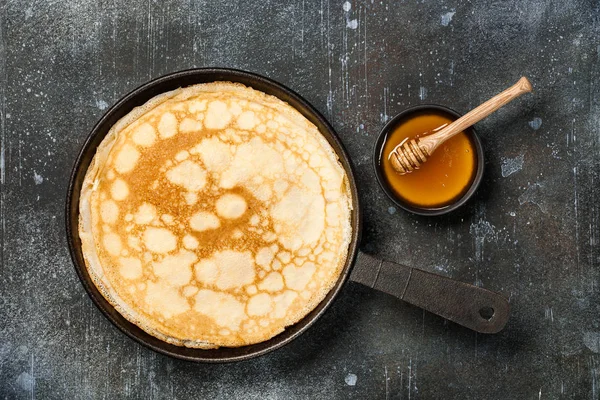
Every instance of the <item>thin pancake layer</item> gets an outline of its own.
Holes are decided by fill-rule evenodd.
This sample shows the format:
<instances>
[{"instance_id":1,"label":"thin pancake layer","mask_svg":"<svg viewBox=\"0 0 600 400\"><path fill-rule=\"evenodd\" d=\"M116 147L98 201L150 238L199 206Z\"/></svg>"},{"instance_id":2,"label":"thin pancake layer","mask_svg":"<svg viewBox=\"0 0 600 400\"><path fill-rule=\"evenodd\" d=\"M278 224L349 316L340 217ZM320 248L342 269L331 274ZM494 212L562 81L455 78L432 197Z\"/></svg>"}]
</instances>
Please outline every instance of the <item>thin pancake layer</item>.
<instances>
[{"instance_id":1,"label":"thin pancake layer","mask_svg":"<svg viewBox=\"0 0 600 400\"><path fill-rule=\"evenodd\" d=\"M301 319L321 301L337 280L345 262L351 235L350 215L351 205L347 179L334 151L315 126L285 102L240 84L216 82L192 86L163 94L135 109L114 126L99 147L86 175L81 194L79 231L87 267L94 282L105 298L126 318L154 336L173 344L201 348L248 345L269 339Z\"/></svg>"}]
</instances>

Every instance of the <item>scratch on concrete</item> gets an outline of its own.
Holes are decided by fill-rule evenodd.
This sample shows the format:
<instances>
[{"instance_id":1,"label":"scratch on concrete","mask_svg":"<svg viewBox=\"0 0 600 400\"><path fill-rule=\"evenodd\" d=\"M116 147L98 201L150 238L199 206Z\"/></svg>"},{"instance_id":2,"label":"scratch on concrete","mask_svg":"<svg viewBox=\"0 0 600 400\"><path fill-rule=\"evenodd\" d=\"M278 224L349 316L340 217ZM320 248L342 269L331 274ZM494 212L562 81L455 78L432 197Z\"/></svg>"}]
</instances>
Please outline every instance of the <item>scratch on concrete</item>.
<instances>
[{"instance_id":1,"label":"scratch on concrete","mask_svg":"<svg viewBox=\"0 0 600 400\"><path fill-rule=\"evenodd\" d=\"M494 226L484 219L480 218L477 222L470 225L469 233L472 235L475 242L475 258L478 262L483 260L483 248L485 241L497 241L498 238L498 234Z\"/></svg>"},{"instance_id":2,"label":"scratch on concrete","mask_svg":"<svg viewBox=\"0 0 600 400\"><path fill-rule=\"evenodd\" d=\"M7 165L5 157L5 153L7 145L6 138L6 131L5 122L6 116L5 91L7 79L6 74L6 49L4 33L4 20L0 17L0 239L1 243L0 248L0 273L4 264L4 259L6 223L5 209L6 191L4 187L6 183L6 169Z\"/></svg>"}]
</instances>

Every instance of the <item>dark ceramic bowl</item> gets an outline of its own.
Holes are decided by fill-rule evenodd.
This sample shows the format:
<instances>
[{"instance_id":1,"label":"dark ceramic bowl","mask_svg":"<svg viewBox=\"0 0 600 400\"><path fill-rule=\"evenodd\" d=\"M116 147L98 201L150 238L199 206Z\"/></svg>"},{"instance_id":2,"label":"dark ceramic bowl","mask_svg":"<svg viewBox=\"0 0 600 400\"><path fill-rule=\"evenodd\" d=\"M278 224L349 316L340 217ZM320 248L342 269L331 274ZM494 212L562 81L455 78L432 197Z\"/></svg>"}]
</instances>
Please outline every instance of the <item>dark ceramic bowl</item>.
<instances>
[{"instance_id":1,"label":"dark ceramic bowl","mask_svg":"<svg viewBox=\"0 0 600 400\"><path fill-rule=\"evenodd\" d=\"M446 214L455 210L463 205L473 196L480 184L484 173L484 156L482 144L473 127L466 129L465 132L471 140L476 150L476 163L477 163L475 175L470 186L463 195L450 204L442 207L419 207L408 203L393 192L384 175L383 168L380 164L381 154L385 143L389 134L400 124L414 115L428 111L434 111L442 114L453 120L460 118L461 114L449 108L438 105L420 105L405 110L397 115L384 126L379 135L374 146L373 163L377 179L380 185L389 198L399 207L407 211L418 215L429 216L436 216Z\"/></svg>"}]
</instances>

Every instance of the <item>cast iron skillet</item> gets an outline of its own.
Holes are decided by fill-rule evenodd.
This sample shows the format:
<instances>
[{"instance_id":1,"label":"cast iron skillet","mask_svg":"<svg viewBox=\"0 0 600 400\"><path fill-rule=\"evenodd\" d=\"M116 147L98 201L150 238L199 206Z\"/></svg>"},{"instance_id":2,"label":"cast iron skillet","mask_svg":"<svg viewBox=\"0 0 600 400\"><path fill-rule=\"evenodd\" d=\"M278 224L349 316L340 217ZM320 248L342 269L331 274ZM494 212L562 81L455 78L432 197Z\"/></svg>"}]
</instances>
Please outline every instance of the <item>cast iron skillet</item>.
<instances>
[{"instance_id":1,"label":"cast iron skillet","mask_svg":"<svg viewBox=\"0 0 600 400\"><path fill-rule=\"evenodd\" d=\"M361 229L361 215L357 189L351 162L341 142L333 129L323 116L299 95L282 85L264 77L239 70L212 68L202 68L183 71L164 76L147 83L128 94L109 109L92 130L85 142L75 162L70 179L66 202L66 230L70 253L80 280L93 301L106 317L124 333L140 343L158 352L181 359L203 362L228 362L244 360L261 355L287 344L308 329L329 307L348 279L391 294L403 300L479 332L492 333L500 331L506 323L509 312L509 304L505 298L493 292L437 275L375 258L358 251ZM238 82L279 98L295 108L315 124L337 153L349 179L353 208L351 218L352 238L348 251L348 257L338 281L320 304L303 319L269 341L242 347L205 350L180 347L166 343L148 334L124 318L107 302L94 285L85 267L78 230L80 191L85 174L98 146L113 125L135 107L143 104L157 95L181 87L213 81L227 81Z\"/></svg>"}]
</instances>

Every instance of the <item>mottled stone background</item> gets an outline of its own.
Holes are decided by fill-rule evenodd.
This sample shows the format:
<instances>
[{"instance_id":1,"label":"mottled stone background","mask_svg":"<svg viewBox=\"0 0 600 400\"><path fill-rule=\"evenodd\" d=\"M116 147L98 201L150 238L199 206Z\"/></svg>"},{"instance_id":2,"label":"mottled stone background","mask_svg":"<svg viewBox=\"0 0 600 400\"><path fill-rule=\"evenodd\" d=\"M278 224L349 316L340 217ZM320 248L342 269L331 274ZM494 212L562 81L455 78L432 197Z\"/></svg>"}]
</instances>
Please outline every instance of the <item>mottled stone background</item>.
<instances>
[{"instance_id":1,"label":"mottled stone background","mask_svg":"<svg viewBox=\"0 0 600 400\"><path fill-rule=\"evenodd\" d=\"M1 257L0 262L0 397L6 399L168 398L317 399L480 399L599 398L600 358L599 234L600 2L592 0L422 1L208 1L0 0ZM355 164L364 208L364 251L498 291L511 298L512 316L505 330L495 335L479 335L380 293L349 283L333 307L307 333L283 349L257 359L232 365L199 365L167 358L137 344L114 328L90 302L75 273L66 246L63 218L67 180L73 161L91 127L111 104L138 85L166 73L197 66L235 67L266 75L298 91L326 115L340 135ZM523 76L528 75L536 90L477 125L487 156L485 180L474 201L456 214L439 218L420 218L396 209L376 184L371 161L372 144L380 128L391 117L412 104L440 103L465 112Z\"/></svg>"}]
</instances>

